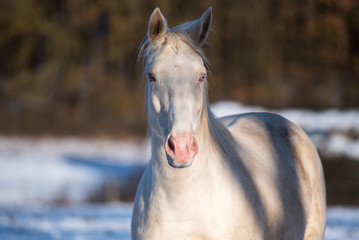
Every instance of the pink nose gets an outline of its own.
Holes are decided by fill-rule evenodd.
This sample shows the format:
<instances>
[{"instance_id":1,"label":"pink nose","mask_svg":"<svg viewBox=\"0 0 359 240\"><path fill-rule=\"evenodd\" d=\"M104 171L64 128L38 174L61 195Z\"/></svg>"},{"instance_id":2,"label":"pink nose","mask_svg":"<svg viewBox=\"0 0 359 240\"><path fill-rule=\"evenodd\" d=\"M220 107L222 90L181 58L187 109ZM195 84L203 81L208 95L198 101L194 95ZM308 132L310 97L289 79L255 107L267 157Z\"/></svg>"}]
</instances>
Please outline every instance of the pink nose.
<instances>
[{"instance_id":1,"label":"pink nose","mask_svg":"<svg viewBox=\"0 0 359 240\"><path fill-rule=\"evenodd\" d=\"M166 153L172 158L175 164L180 165L188 165L197 153L198 151L198 147L197 142L193 134L184 134L182 135L178 135L176 136L170 135L167 140L165 146Z\"/></svg>"}]
</instances>

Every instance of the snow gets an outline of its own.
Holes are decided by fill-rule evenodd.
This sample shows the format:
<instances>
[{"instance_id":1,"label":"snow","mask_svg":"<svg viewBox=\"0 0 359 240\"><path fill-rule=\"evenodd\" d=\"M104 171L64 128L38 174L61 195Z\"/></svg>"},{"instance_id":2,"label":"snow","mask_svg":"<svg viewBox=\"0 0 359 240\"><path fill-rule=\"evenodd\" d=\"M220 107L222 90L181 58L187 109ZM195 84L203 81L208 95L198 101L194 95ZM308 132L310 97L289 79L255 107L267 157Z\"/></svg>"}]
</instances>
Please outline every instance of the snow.
<instances>
[{"instance_id":1,"label":"snow","mask_svg":"<svg viewBox=\"0 0 359 240\"><path fill-rule=\"evenodd\" d=\"M61 240L130 239L130 224L132 204L119 202L95 205L88 203L89 196L103 187L106 180L112 176L123 180L138 170L136 166L144 167L147 163L150 155L148 142L141 140L120 141L101 139L56 138L37 138L0 136L0 239L11 240ZM320 150L328 154L349 156L354 159L359 159L359 139L347 136L346 132L351 131L359 133L359 110L354 109L346 111L331 110L316 112L307 110L289 109L288 110L272 111L280 114L301 126L305 129ZM325 240L350 240L359 239L359 208L338 206L328 208L326 233ZM217 116L222 116L237 113L263 111L269 111L263 108L254 106L244 106L240 104L231 102L220 102L213 105L213 110ZM63 200L69 205L59 206L55 204Z\"/></svg>"},{"instance_id":2,"label":"snow","mask_svg":"<svg viewBox=\"0 0 359 240\"><path fill-rule=\"evenodd\" d=\"M103 186L105 179L104 174L108 174L108 172L101 171L97 168L92 168L88 166L91 162L106 162L108 166L130 166L136 164L146 164L149 158L149 154L148 145L143 141L131 141L127 142L117 141L67 138L61 139L45 138L41 139L29 138L7 137L0 137L0 192L5 193L0 195L0 205L9 204L21 205L26 204L28 205L39 202L44 203L52 203L56 201L64 201L72 203L80 203L86 201L89 196L95 191ZM81 161L87 163L87 167L84 167ZM127 171L131 167L126 167Z\"/></svg>"},{"instance_id":3,"label":"snow","mask_svg":"<svg viewBox=\"0 0 359 240\"><path fill-rule=\"evenodd\" d=\"M250 112L261 112L265 111L277 113L287 118L305 129L310 132L313 131L326 131L330 130L335 131L343 131L351 129L359 132L359 109L352 109L344 111L340 111L335 109L330 109L322 111L314 111L302 109L289 109L277 110L267 109L257 106L246 106L236 102L225 101L221 101L216 103L211 106L212 111L218 116L223 116L236 114Z\"/></svg>"},{"instance_id":4,"label":"snow","mask_svg":"<svg viewBox=\"0 0 359 240\"><path fill-rule=\"evenodd\" d=\"M359 208L345 207L332 207L327 209L327 224L325 236L325 240L359 240Z\"/></svg>"},{"instance_id":5,"label":"snow","mask_svg":"<svg viewBox=\"0 0 359 240\"><path fill-rule=\"evenodd\" d=\"M91 205L85 205L66 207L34 207L0 208L0 239L13 240L80 240L84 239L89 240L97 240L101 239L114 240L130 240L130 224L131 220L132 204L118 203L111 204ZM325 236L325 240L355 240L359 239L359 209L346 207L329 207L327 213L327 226Z\"/></svg>"},{"instance_id":6,"label":"snow","mask_svg":"<svg viewBox=\"0 0 359 240\"><path fill-rule=\"evenodd\" d=\"M29 240L41 240L39 239L53 240L57 239L76 240L86 239L89 240L102 239L113 240L130 239L130 225L132 210L132 205L123 203L112 203L114 204L96 205L82 205L74 207L32 207L0 208L0 239Z\"/></svg>"}]
</instances>

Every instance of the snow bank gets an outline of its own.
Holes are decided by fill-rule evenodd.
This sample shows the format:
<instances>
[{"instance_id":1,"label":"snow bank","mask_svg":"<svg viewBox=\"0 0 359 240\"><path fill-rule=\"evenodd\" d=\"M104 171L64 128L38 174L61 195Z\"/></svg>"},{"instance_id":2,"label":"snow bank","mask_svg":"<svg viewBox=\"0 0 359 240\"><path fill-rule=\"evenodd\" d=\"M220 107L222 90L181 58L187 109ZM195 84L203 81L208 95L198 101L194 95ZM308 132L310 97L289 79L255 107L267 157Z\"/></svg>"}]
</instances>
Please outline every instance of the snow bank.
<instances>
[{"instance_id":1,"label":"snow bank","mask_svg":"<svg viewBox=\"0 0 359 240\"><path fill-rule=\"evenodd\" d=\"M322 111L313 111L301 109L290 109L276 110L266 109L261 107L255 106L246 106L239 103L227 101L223 101L215 103L211 106L212 111L219 117L223 116L236 114L250 112L261 112L266 111L276 113L281 115L287 118L305 129L310 132L315 131L341 131L354 130L359 133L359 109L353 109L344 111L340 111L335 109L331 109Z\"/></svg>"},{"instance_id":2,"label":"snow bank","mask_svg":"<svg viewBox=\"0 0 359 240\"><path fill-rule=\"evenodd\" d=\"M41 203L52 203L58 201L62 201L70 203L77 203L86 201L89 196L95 191L102 187L104 180L104 174L94 168L86 167L69 161L69 158L92 159L99 161L110 161L125 164L144 164L148 159L149 152L144 142L130 142L99 140L91 140L68 138L62 139L42 138L44 139L8 137L0 137L0 193L0 205L6 205L10 204L19 205L25 205Z\"/></svg>"},{"instance_id":3,"label":"snow bank","mask_svg":"<svg viewBox=\"0 0 359 240\"><path fill-rule=\"evenodd\" d=\"M219 117L229 115L251 112L271 112L279 114L300 126L307 132L321 153L327 156L345 156L350 158L359 160L359 139L353 139L347 134L350 132L354 132L359 137L359 109L354 109L343 111L332 109L321 111L315 111L296 109L273 110L255 106L245 106L239 103L224 101L215 103L211 107L212 111Z\"/></svg>"}]
</instances>

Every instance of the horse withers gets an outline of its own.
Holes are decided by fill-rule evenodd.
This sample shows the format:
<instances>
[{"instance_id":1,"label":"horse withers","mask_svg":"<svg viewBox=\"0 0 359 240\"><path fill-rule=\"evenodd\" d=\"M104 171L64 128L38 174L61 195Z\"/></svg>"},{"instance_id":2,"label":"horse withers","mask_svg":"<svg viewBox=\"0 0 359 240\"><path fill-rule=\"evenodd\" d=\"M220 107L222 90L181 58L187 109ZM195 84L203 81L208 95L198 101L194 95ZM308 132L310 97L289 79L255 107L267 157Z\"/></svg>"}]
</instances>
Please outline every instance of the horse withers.
<instances>
[{"instance_id":1,"label":"horse withers","mask_svg":"<svg viewBox=\"0 0 359 240\"><path fill-rule=\"evenodd\" d=\"M132 217L132 239L140 240L229 239L271 239L296 240L323 239L326 216L325 188L321 161L314 146L306 134L298 126L278 115L267 113L252 113L216 118L210 111L207 94L207 60L202 48L207 38L212 19L212 8L208 9L201 18L172 28L168 28L167 21L157 7L150 17L147 38L141 49L144 65L148 107L148 119L151 138L152 156L138 187Z\"/></svg>"}]
</instances>

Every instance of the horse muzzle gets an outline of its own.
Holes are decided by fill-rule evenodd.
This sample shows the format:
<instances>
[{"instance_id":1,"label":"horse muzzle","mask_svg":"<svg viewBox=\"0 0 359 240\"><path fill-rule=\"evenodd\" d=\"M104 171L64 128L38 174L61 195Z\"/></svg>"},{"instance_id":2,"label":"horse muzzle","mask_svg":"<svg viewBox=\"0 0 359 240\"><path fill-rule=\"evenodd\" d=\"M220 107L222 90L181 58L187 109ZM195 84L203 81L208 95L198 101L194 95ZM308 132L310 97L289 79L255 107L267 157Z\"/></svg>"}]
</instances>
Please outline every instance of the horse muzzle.
<instances>
[{"instance_id":1,"label":"horse muzzle","mask_svg":"<svg viewBox=\"0 0 359 240\"><path fill-rule=\"evenodd\" d=\"M167 156L168 163L175 168L183 168L187 167L191 165L194 157L198 154L198 144L196 139L193 133L186 133L184 134L178 134L174 135L170 134L166 141L165 145L165 149Z\"/></svg>"}]
</instances>

